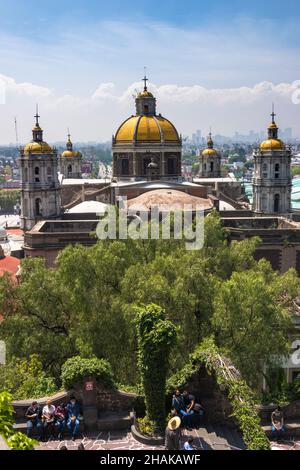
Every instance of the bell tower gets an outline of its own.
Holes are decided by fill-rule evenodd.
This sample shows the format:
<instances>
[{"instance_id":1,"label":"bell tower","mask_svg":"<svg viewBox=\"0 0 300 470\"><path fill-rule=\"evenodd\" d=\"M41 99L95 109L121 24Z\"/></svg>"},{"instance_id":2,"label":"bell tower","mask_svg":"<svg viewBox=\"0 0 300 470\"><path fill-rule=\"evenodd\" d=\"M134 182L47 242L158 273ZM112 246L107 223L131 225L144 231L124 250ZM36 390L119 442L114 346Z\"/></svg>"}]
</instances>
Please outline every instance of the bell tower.
<instances>
[{"instance_id":1,"label":"bell tower","mask_svg":"<svg viewBox=\"0 0 300 470\"><path fill-rule=\"evenodd\" d=\"M21 149L19 158L21 178L21 226L24 231L31 230L34 225L40 220L59 217L61 213L61 207L60 186L58 178L58 162L56 150L43 141L43 131L39 123L38 108L35 117L36 122L32 130L33 137L31 142Z\"/></svg>"},{"instance_id":2,"label":"bell tower","mask_svg":"<svg viewBox=\"0 0 300 470\"><path fill-rule=\"evenodd\" d=\"M253 189L253 201L252 208L255 213L262 214L277 214L275 213L286 214L291 212L291 190L292 186L291 171L291 150L278 137L278 128L275 122L275 114L273 107L271 115L272 120L268 127L268 139L262 142L259 148L254 151L254 171L252 183Z\"/></svg>"}]
</instances>

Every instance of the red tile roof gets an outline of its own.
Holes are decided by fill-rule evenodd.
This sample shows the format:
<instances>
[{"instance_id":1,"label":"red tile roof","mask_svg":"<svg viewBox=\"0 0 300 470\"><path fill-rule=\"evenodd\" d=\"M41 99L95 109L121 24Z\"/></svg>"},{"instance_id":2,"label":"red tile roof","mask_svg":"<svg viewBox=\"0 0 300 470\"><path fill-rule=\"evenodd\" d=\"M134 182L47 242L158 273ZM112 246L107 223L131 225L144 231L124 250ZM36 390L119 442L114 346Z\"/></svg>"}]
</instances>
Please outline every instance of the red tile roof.
<instances>
[{"instance_id":1,"label":"red tile roof","mask_svg":"<svg viewBox=\"0 0 300 470\"><path fill-rule=\"evenodd\" d=\"M21 262L20 259L10 256L6 256L5 258L1 259L0 260L0 277L2 277L6 271L12 274L15 279Z\"/></svg>"},{"instance_id":2,"label":"red tile roof","mask_svg":"<svg viewBox=\"0 0 300 470\"><path fill-rule=\"evenodd\" d=\"M12 227L12 229L8 228L5 228L5 229L8 234L19 235L23 235L23 230L22 230L18 228L13 229Z\"/></svg>"}]
</instances>

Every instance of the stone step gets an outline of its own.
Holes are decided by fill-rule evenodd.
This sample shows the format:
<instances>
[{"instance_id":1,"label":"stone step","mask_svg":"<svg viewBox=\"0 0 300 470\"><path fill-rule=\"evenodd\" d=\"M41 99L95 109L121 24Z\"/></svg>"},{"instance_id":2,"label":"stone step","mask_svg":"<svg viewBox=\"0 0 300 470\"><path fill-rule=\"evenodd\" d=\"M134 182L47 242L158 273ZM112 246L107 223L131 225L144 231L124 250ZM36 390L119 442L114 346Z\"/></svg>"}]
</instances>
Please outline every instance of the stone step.
<instances>
[{"instance_id":1,"label":"stone step","mask_svg":"<svg viewBox=\"0 0 300 470\"><path fill-rule=\"evenodd\" d=\"M98 421L97 423L99 431L104 431L121 430L130 429L131 423L131 418L128 412L101 412L98 417Z\"/></svg>"}]
</instances>

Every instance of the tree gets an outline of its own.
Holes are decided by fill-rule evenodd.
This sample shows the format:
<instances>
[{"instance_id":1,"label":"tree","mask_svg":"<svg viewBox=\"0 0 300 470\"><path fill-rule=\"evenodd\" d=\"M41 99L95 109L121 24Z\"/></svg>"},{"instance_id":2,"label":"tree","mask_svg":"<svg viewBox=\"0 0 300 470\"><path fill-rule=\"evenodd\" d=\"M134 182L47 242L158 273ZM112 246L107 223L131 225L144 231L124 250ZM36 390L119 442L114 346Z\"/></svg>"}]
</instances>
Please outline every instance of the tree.
<instances>
[{"instance_id":1,"label":"tree","mask_svg":"<svg viewBox=\"0 0 300 470\"><path fill-rule=\"evenodd\" d=\"M141 372L142 382L145 397L146 413L146 418L152 426L154 431L162 432L165 426L165 409L166 379L168 370L170 350L174 343L176 338L176 328L173 323L166 319L164 310L156 304L151 304L138 309L136 318L136 322L139 354L138 361Z\"/></svg>"},{"instance_id":2,"label":"tree","mask_svg":"<svg viewBox=\"0 0 300 470\"><path fill-rule=\"evenodd\" d=\"M214 303L214 314L213 321L215 329L215 335L219 345L225 349L234 362L240 369L243 375L254 387L258 387L259 380L267 368L275 364L277 360L288 353L289 347L288 341L289 333L292 325L290 316L285 306L286 299L294 295L300 284L295 272L290 272L283 276L273 271L269 263L265 260L260 260L256 266L248 270L233 273L230 279L220 285Z\"/></svg>"}]
</instances>

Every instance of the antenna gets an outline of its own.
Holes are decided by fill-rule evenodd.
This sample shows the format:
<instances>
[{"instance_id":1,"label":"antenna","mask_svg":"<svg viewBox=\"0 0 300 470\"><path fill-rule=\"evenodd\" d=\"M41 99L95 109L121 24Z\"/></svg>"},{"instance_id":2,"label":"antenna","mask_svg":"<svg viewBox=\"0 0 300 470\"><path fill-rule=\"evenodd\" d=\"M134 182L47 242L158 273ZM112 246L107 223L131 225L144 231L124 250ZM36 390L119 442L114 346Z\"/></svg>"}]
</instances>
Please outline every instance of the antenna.
<instances>
[{"instance_id":1,"label":"antenna","mask_svg":"<svg viewBox=\"0 0 300 470\"><path fill-rule=\"evenodd\" d=\"M16 141L16 145L17 147L19 146L18 133L17 123L17 119L15 116L14 120L15 132Z\"/></svg>"}]
</instances>

